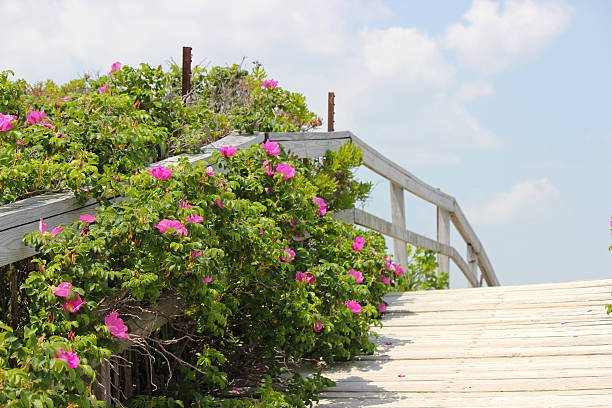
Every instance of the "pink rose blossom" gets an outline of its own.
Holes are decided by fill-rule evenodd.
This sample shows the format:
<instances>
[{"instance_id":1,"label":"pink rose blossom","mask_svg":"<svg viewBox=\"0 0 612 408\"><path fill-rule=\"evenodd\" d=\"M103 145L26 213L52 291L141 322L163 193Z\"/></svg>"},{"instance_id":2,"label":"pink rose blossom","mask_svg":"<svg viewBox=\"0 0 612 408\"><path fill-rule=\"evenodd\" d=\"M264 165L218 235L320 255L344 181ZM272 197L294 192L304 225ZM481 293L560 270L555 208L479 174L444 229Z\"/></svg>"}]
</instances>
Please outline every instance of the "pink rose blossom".
<instances>
[{"instance_id":1,"label":"pink rose blossom","mask_svg":"<svg viewBox=\"0 0 612 408\"><path fill-rule=\"evenodd\" d=\"M380 276L379 274L379 277L383 283L388 284L390 284L390 278L388 278L381 274Z\"/></svg>"},{"instance_id":2,"label":"pink rose blossom","mask_svg":"<svg viewBox=\"0 0 612 408\"><path fill-rule=\"evenodd\" d=\"M34 110L27 114L26 113L26 118L29 124L31 125L40 124L41 120L45 120L46 114L44 111L40 111Z\"/></svg>"},{"instance_id":3,"label":"pink rose blossom","mask_svg":"<svg viewBox=\"0 0 612 408\"><path fill-rule=\"evenodd\" d=\"M225 157L230 158L233 154L237 152L237 151L236 147L229 145L231 146L223 146L219 147L219 150Z\"/></svg>"},{"instance_id":4,"label":"pink rose blossom","mask_svg":"<svg viewBox=\"0 0 612 408\"><path fill-rule=\"evenodd\" d=\"M401 276L403 273L403 268L400 266L396 264L393 264L394 269L393 271L396 275Z\"/></svg>"},{"instance_id":5,"label":"pink rose blossom","mask_svg":"<svg viewBox=\"0 0 612 408\"><path fill-rule=\"evenodd\" d=\"M41 219L40 217L38 229L41 234L43 234L47 232L47 226L44 222L42 217Z\"/></svg>"},{"instance_id":6,"label":"pink rose blossom","mask_svg":"<svg viewBox=\"0 0 612 408\"><path fill-rule=\"evenodd\" d=\"M100 94L105 94L106 91L108 87L108 85L105 85L103 86L98 89Z\"/></svg>"},{"instance_id":7,"label":"pink rose blossom","mask_svg":"<svg viewBox=\"0 0 612 408\"><path fill-rule=\"evenodd\" d=\"M63 227L59 226L55 228L54 228L51 233L51 237L54 237L58 234L63 230Z\"/></svg>"},{"instance_id":8,"label":"pink rose blossom","mask_svg":"<svg viewBox=\"0 0 612 408\"><path fill-rule=\"evenodd\" d=\"M314 283L315 281L315 276L309 273L303 273L298 271L297 273L296 271L296 279L301 283L309 284L310 283Z\"/></svg>"},{"instance_id":9,"label":"pink rose blossom","mask_svg":"<svg viewBox=\"0 0 612 408\"><path fill-rule=\"evenodd\" d=\"M263 162L263 166L261 166L265 168L265 174L269 176L275 174L274 169L273 171L270 165L269 166L270 161L268 160L267 160Z\"/></svg>"},{"instance_id":10,"label":"pink rose blossom","mask_svg":"<svg viewBox=\"0 0 612 408\"><path fill-rule=\"evenodd\" d=\"M356 271L352 269L351 268L348 272L348 274L353 276L357 279L355 279L355 283L360 283L362 282L364 278L362 273L360 271Z\"/></svg>"},{"instance_id":11,"label":"pink rose blossom","mask_svg":"<svg viewBox=\"0 0 612 408\"><path fill-rule=\"evenodd\" d=\"M267 153L272 156L278 155L280 152L280 148L278 144L278 143L271 141L266 141L266 142L262 144L262 145Z\"/></svg>"},{"instance_id":12,"label":"pink rose blossom","mask_svg":"<svg viewBox=\"0 0 612 408\"><path fill-rule=\"evenodd\" d=\"M65 297L69 297L70 291L72 284L68 282L63 282L55 289L54 293L56 296Z\"/></svg>"},{"instance_id":13,"label":"pink rose blossom","mask_svg":"<svg viewBox=\"0 0 612 408\"><path fill-rule=\"evenodd\" d=\"M57 353L54 353L54 358L57 359L63 359L67 361L70 368L77 368L79 365L79 358L76 354L72 352L71 348L69 352L65 352L62 348L59 348L59 349L61 353L58 357Z\"/></svg>"},{"instance_id":14,"label":"pink rose blossom","mask_svg":"<svg viewBox=\"0 0 612 408\"><path fill-rule=\"evenodd\" d=\"M204 221L203 217L200 216L196 214L195 215L186 217L186 221L190 223L197 223L202 222Z\"/></svg>"},{"instance_id":15,"label":"pink rose blossom","mask_svg":"<svg viewBox=\"0 0 612 408\"><path fill-rule=\"evenodd\" d=\"M114 72L119 71L121 68L122 64L120 62L116 62L111 65L111 68L108 74L109 76L113 76Z\"/></svg>"},{"instance_id":16,"label":"pink rose blossom","mask_svg":"<svg viewBox=\"0 0 612 408\"><path fill-rule=\"evenodd\" d=\"M378 306L380 312L382 313L386 312L387 307L386 304L382 303L381 302Z\"/></svg>"},{"instance_id":17,"label":"pink rose blossom","mask_svg":"<svg viewBox=\"0 0 612 408\"><path fill-rule=\"evenodd\" d=\"M63 304L63 306L62 306L64 310L70 313L76 313L79 309L84 303L81 298L79 294L77 294L77 300L70 299L70 301Z\"/></svg>"},{"instance_id":18,"label":"pink rose blossom","mask_svg":"<svg viewBox=\"0 0 612 408\"><path fill-rule=\"evenodd\" d=\"M277 165L276 172L279 173L284 174L285 180L287 180L295 176L295 169L291 166L285 163L281 163Z\"/></svg>"},{"instance_id":19,"label":"pink rose blossom","mask_svg":"<svg viewBox=\"0 0 612 408\"><path fill-rule=\"evenodd\" d=\"M365 244L365 240L363 237L359 236L358 236L354 239L354 243L352 245L352 249L358 252L361 252L362 249Z\"/></svg>"},{"instance_id":20,"label":"pink rose blossom","mask_svg":"<svg viewBox=\"0 0 612 408\"><path fill-rule=\"evenodd\" d=\"M201 256L203 252L201 251L199 251L193 250L191 254L191 256L194 260L195 259L200 256Z\"/></svg>"},{"instance_id":21,"label":"pink rose blossom","mask_svg":"<svg viewBox=\"0 0 612 408\"><path fill-rule=\"evenodd\" d=\"M281 261L288 263L290 263L295 257L295 252L292 250L288 248L286 248L283 252L283 254L283 255L279 257ZM289 255L284 255L284 253L286 253Z\"/></svg>"},{"instance_id":22,"label":"pink rose blossom","mask_svg":"<svg viewBox=\"0 0 612 408\"><path fill-rule=\"evenodd\" d=\"M261 85L262 87L267 88L274 88L278 85L278 81L268 80L264 80Z\"/></svg>"},{"instance_id":23,"label":"pink rose blossom","mask_svg":"<svg viewBox=\"0 0 612 408\"><path fill-rule=\"evenodd\" d=\"M204 283L208 283L212 282L213 278L209 276L207 277L202 278L202 279Z\"/></svg>"},{"instance_id":24,"label":"pink rose blossom","mask_svg":"<svg viewBox=\"0 0 612 408\"><path fill-rule=\"evenodd\" d=\"M179 235L187 236L188 232L184 225L180 221L174 220L162 219L158 224L154 224L154 227L158 228L163 235L167 232L171 235L175 232ZM170 229L174 231L166 231L170 228Z\"/></svg>"},{"instance_id":25,"label":"pink rose blossom","mask_svg":"<svg viewBox=\"0 0 612 408\"><path fill-rule=\"evenodd\" d=\"M0 114L0 131L7 131L13 128L12 119L16 119L16 117L12 115L8 115Z\"/></svg>"},{"instance_id":26,"label":"pink rose blossom","mask_svg":"<svg viewBox=\"0 0 612 408\"><path fill-rule=\"evenodd\" d=\"M322 328L323 326L321 321L319 319L316 324L312 324L312 326L315 332L319 332Z\"/></svg>"},{"instance_id":27,"label":"pink rose blossom","mask_svg":"<svg viewBox=\"0 0 612 408\"><path fill-rule=\"evenodd\" d=\"M361 306L357 301L353 300L349 301L344 304L350 309L352 313L357 314L361 312L362 311L362 307Z\"/></svg>"},{"instance_id":28,"label":"pink rose blossom","mask_svg":"<svg viewBox=\"0 0 612 408\"><path fill-rule=\"evenodd\" d=\"M52 128L52 126L49 122L45 121L46 122L41 122L40 125L48 128Z\"/></svg>"},{"instance_id":29,"label":"pink rose blossom","mask_svg":"<svg viewBox=\"0 0 612 408\"><path fill-rule=\"evenodd\" d=\"M215 174L212 167L210 166L208 166L205 171L207 175L211 177L215 175Z\"/></svg>"},{"instance_id":30,"label":"pink rose blossom","mask_svg":"<svg viewBox=\"0 0 612 408\"><path fill-rule=\"evenodd\" d=\"M317 204L318 204L320 208L319 207L318 214L322 216L326 214L326 204L322 198L314 197L313 197L312 201Z\"/></svg>"},{"instance_id":31,"label":"pink rose blossom","mask_svg":"<svg viewBox=\"0 0 612 408\"><path fill-rule=\"evenodd\" d=\"M66 101L66 102L70 100L71 97L69 96L65 96L67 97L59 97L57 98L59 102L60 101Z\"/></svg>"},{"instance_id":32,"label":"pink rose blossom","mask_svg":"<svg viewBox=\"0 0 612 408\"><path fill-rule=\"evenodd\" d=\"M80 215L79 219L81 222L92 223L96 221L96 219L94 215L90 214L86 214L81 216Z\"/></svg>"},{"instance_id":33,"label":"pink rose blossom","mask_svg":"<svg viewBox=\"0 0 612 408\"><path fill-rule=\"evenodd\" d=\"M105 324L109 329L112 335L116 337L125 339L129 339L129 335L126 333L127 329L122 319L118 317L118 312L111 312L109 316L105 317Z\"/></svg>"},{"instance_id":34,"label":"pink rose blossom","mask_svg":"<svg viewBox=\"0 0 612 408\"><path fill-rule=\"evenodd\" d=\"M172 169L159 165L159 166L150 170L150 174L154 177L159 180L164 180L170 178L172 174Z\"/></svg>"},{"instance_id":35,"label":"pink rose blossom","mask_svg":"<svg viewBox=\"0 0 612 408\"><path fill-rule=\"evenodd\" d=\"M192 204L191 206L190 204L186 202L183 202L179 203L179 208L183 209L188 208L192 208Z\"/></svg>"},{"instance_id":36,"label":"pink rose blossom","mask_svg":"<svg viewBox=\"0 0 612 408\"><path fill-rule=\"evenodd\" d=\"M219 200L215 200L216 205L220 207L224 206L226 204L224 203L223 203Z\"/></svg>"},{"instance_id":37,"label":"pink rose blossom","mask_svg":"<svg viewBox=\"0 0 612 408\"><path fill-rule=\"evenodd\" d=\"M27 145L20 140L19 141L18 139L17 144L21 146L25 146Z\"/></svg>"}]
</instances>

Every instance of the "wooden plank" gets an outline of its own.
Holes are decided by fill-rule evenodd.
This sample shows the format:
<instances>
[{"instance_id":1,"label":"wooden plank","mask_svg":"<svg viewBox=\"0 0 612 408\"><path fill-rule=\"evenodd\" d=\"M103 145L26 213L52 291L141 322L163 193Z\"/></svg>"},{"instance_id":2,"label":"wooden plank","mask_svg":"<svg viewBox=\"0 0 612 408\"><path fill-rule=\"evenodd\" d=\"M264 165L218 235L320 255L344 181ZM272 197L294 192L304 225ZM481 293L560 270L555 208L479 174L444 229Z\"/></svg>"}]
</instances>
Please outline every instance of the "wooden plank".
<instances>
[{"instance_id":1,"label":"wooden plank","mask_svg":"<svg viewBox=\"0 0 612 408\"><path fill-rule=\"evenodd\" d=\"M443 244L419 234L409 231L389 222L364 211L359 209L351 209L354 214L355 224L360 225L396 239L410 243L418 247L437 251L450 257L464 274L472 286L477 286L477 277L469 274L470 270L467 264L454 248Z\"/></svg>"},{"instance_id":2,"label":"wooden plank","mask_svg":"<svg viewBox=\"0 0 612 408\"><path fill-rule=\"evenodd\" d=\"M404 199L404 190L398 185L390 181L390 196L392 220L393 225L397 226L402 230L406 230L405 210ZM407 242L395 237L393 242L395 259L400 266L405 269L408 267L407 248Z\"/></svg>"},{"instance_id":3,"label":"wooden plank","mask_svg":"<svg viewBox=\"0 0 612 408\"><path fill-rule=\"evenodd\" d=\"M437 241L442 244L450 246L450 213L445 209L437 206ZM442 254L437 255L439 268L439 273L444 273L448 275L450 272L450 268L449 257ZM472 266L468 265L468 272L475 276L475 272ZM472 285L473 286L479 286L477 285Z\"/></svg>"},{"instance_id":4,"label":"wooden plank","mask_svg":"<svg viewBox=\"0 0 612 408\"><path fill-rule=\"evenodd\" d=\"M88 213L94 213L98 204L95 200L91 199L81 206L74 197L72 193L62 193L50 195L34 197L0 207L0 267L37 254L33 249L25 246L22 242L23 235L30 233L38 228L39 219L44 218L49 230L60 224L70 224L78 220L79 216ZM260 143L263 139L262 135L250 136L244 136L230 135L213 143L208 146L209 150L201 154L176 156L150 165L149 169L161 164L166 166L176 164L180 157L186 157L191 164L207 158L222 145L233 145L239 148L245 148L256 143Z\"/></svg>"}]
</instances>

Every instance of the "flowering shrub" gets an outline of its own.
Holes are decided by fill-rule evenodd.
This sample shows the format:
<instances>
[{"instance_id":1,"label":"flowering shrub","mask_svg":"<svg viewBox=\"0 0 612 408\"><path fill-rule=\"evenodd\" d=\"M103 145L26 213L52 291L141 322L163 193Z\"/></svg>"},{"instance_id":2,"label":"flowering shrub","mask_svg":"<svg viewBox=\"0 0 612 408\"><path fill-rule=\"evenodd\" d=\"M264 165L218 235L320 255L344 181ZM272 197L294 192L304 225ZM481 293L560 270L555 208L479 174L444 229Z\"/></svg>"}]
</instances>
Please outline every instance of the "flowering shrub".
<instances>
[{"instance_id":1,"label":"flowering shrub","mask_svg":"<svg viewBox=\"0 0 612 408\"><path fill-rule=\"evenodd\" d=\"M122 65L117 62L111 65L109 74L99 77L86 76L59 87L50 81L43 84L28 85L23 80L11 81L11 71L0 72L0 205L48 192L73 191L79 199L114 195L117 181L158 160L184 152L192 151L233 131L301 131L320 125L320 121L307 107L302 95L284 90L279 86L261 87L265 73L258 64L250 72L236 65L229 67L215 67L209 70L194 67L192 78L192 91L186 99L181 96L181 69L174 64L168 71L142 64L137 68Z\"/></svg>"},{"instance_id":2,"label":"flowering shrub","mask_svg":"<svg viewBox=\"0 0 612 408\"><path fill-rule=\"evenodd\" d=\"M368 334L386 308L381 295L402 285L402 277L390 268L382 236L358 230L325 214L339 209L336 204L353 205L339 183L324 191L324 163L304 163L269 144L231 153L216 153L209 162L191 166L185 161L161 172L163 178L147 172L132 175L116 189L127 200L100 206L95 216L89 215L71 225L65 225L53 236L43 228L25 237L25 241L41 253L22 288L29 300L26 318L14 327L0 323L0 404L20 398L37 406L97 405L89 384L96 378L92 367L120 350L119 340L132 342L170 361L156 366L157 396L136 396L126 403L136 406L162 406L166 403L201 406L303 406L330 382L318 376L307 378L281 376L286 361L347 359L356 354L375 351ZM170 298L181 311L169 320L178 334L140 334L129 318ZM327 154L343 170L338 176L348 183L354 183L350 169L360 163L359 151L350 145L337 153ZM269 175L264 165L267 160L269 167L282 170Z\"/></svg>"}]
</instances>

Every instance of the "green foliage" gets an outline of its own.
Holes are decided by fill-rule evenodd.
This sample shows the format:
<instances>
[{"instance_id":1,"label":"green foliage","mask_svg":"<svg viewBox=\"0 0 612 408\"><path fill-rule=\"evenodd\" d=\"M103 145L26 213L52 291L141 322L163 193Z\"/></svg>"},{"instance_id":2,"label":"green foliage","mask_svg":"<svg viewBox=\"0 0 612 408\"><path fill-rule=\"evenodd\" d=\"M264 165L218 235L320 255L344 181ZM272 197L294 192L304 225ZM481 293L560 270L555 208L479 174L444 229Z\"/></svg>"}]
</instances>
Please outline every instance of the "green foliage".
<instances>
[{"instance_id":1,"label":"green foliage","mask_svg":"<svg viewBox=\"0 0 612 408\"><path fill-rule=\"evenodd\" d=\"M117 182L120 178L132 174L150 163L183 152L196 151L199 147L235 131L243 132L262 131L301 131L321 124L319 119L307 107L303 96L280 88L261 87L265 72L257 63L250 72L237 65L210 69L194 68L191 93L184 99L181 95L181 68L173 64L168 71L142 64L137 68L126 66L111 75L96 77L86 76L59 87L51 81L30 86L22 80L12 81L10 71L0 72L0 113L16 115L12 130L0 131L0 205L48 192L73 191L79 199L114 195ZM29 122L26 117L33 111L44 112L45 116L38 124Z\"/></svg>"},{"instance_id":2,"label":"green foliage","mask_svg":"<svg viewBox=\"0 0 612 408\"><path fill-rule=\"evenodd\" d=\"M449 278L447 273L438 272L438 265L435 251L409 246L407 246L409 260L409 264L407 270L405 270L401 280L397 284L397 291L433 290L448 289L449 285Z\"/></svg>"}]
</instances>

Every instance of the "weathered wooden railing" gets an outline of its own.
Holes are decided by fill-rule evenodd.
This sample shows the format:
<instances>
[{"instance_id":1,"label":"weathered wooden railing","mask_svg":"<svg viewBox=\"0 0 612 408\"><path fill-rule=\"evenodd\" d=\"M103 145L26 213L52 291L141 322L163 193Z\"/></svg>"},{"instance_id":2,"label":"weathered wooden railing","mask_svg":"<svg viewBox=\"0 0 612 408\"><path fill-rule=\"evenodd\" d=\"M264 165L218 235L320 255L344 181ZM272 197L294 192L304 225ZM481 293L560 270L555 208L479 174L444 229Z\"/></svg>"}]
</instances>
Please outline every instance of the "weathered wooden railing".
<instances>
[{"instance_id":1,"label":"weathered wooden railing","mask_svg":"<svg viewBox=\"0 0 612 408\"><path fill-rule=\"evenodd\" d=\"M394 239L394 253L399 264L405 267L407 258L406 243L439 252L440 271L449 272L449 258L453 260L466 277L472 286L479 286L479 281L476 269L480 268L482 275L489 286L500 285L482 244L454 198L430 186L382 155L349 131L339 132L273 133L226 137L206 147L201 154L176 156L151 165L169 165L177 162L179 157L187 157L191 164L206 159L222 145L233 145L239 148L244 148L267 139L278 142L299 157L321 157L328 149L336 150L345 143L352 142L363 151L364 165L391 182L392 224L360 209L349 210L337 215L346 221L375 230ZM44 218L50 229L62 223L70 224L83 214L93 212L97 204L93 198L81 206L70 192L34 197L0 207L0 267L33 256L36 251L22 244L22 236L35 230L40 218ZM407 230L406 226L403 194L405 190L437 206L437 241ZM450 245L450 220L467 244L467 261L463 259L457 250Z\"/></svg>"},{"instance_id":2,"label":"weathered wooden railing","mask_svg":"<svg viewBox=\"0 0 612 408\"><path fill-rule=\"evenodd\" d=\"M273 133L267 134L268 139L279 143L300 157L316 157L324 155L327 149L335 150L350 141L362 150L364 165L386 179L390 181L392 223L358 209L349 210L337 215L341 219L376 231L393 238L395 259L404 268L407 262L407 243L423 248L439 252L438 259L440 272L449 272L449 258L453 260L473 287L481 285L477 272L479 266L483 278L489 286L498 286L499 282L482 244L471 227L459 205L454 198L427 184L384 156L350 132L342 131L339 132L285 133ZM437 206L437 241L406 229L403 191L405 190ZM450 245L450 220L467 244L467 261L463 259L457 250Z\"/></svg>"}]
</instances>

